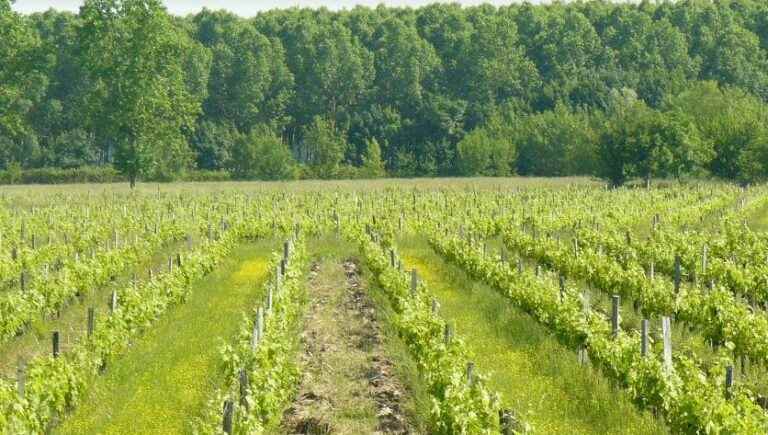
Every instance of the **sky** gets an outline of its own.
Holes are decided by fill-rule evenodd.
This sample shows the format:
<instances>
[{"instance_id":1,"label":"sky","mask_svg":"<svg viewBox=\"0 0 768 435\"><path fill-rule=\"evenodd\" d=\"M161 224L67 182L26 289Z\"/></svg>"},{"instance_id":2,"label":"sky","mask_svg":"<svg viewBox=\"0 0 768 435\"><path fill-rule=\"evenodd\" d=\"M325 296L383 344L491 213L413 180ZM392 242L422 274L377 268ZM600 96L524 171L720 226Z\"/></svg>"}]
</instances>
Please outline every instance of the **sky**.
<instances>
[{"instance_id":1,"label":"sky","mask_svg":"<svg viewBox=\"0 0 768 435\"><path fill-rule=\"evenodd\" d=\"M436 2L433 0L254 0L165 0L166 5L171 13L179 15L184 15L197 12L204 7L211 9L226 9L242 16L252 16L260 11L277 8L284 8L296 6L317 8L324 6L330 9L352 8L357 5L361 5L374 7L381 3L391 6L408 6L417 7ZM83 0L17 0L14 6L15 10L26 13L44 11L52 8L60 10L78 11ZM522 0L452 0L465 5L473 5L487 3L499 5L518 2ZM538 0L534 0L530 3L538 3Z\"/></svg>"}]
</instances>

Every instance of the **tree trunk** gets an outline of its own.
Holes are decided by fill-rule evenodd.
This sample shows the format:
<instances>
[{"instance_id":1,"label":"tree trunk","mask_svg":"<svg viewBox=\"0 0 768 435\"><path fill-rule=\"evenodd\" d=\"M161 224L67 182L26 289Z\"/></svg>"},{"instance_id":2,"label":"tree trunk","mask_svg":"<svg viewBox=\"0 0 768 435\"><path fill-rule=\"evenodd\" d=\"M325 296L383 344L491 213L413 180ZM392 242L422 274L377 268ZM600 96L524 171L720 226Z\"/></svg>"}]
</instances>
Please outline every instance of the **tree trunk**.
<instances>
[{"instance_id":1,"label":"tree trunk","mask_svg":"<svg viewBox=\"0 0 768 435\"><path fill-rule=\"evenodd\" d=\"M136 183L136 175L134 174L130 174L129 177L130 187L132 191L135 187Z\"/></svg>"},{"instance_id":2,"label":"tree trunk","mask_svg":"<svg viewBox=\"0 0 768 435\"><path fill-rule=\"evenodd\" d=\"M645 187L646 189L650 189L651 187L651 178L650 174L649 174L645 176Z\"/></svg>"}]
</instances>

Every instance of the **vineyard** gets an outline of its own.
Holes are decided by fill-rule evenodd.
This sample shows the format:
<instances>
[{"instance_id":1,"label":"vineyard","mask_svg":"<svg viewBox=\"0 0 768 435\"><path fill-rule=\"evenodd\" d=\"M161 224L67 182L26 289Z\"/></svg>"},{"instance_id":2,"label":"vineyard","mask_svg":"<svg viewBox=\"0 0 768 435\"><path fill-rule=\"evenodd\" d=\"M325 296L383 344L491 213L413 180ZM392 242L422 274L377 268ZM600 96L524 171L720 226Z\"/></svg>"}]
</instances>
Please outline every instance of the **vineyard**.
<instances>
[{"instance_id":1,"label":"vineyard","mask_svg":"<svg viewBox=\"0 0 768 435\"><path fill-rule=\"evenodd\" d=\"M652 188L626 187L613 189L585 179L497 179L175 184L128 186L7 187L0 191L0 434L192 433L197 434L324 433L454 434L768 434L768 189L711 183L660 183Z\"/></svg>"}]
</instances>

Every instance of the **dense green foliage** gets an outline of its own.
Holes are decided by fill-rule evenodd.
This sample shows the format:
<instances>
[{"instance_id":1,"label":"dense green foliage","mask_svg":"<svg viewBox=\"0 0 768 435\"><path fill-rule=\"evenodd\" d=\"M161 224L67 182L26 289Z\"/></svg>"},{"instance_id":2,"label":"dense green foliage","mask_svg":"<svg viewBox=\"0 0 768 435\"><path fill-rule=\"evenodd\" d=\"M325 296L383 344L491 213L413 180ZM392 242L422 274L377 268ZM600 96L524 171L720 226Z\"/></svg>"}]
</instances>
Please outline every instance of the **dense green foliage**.
<instances>
[{"instance_id":1,"label":"dense green foliage","mask_svg":"<svg viewBox=\"0 0 768 435\"><path fill-rule=\"evenodd\" d=\"M617 185L634 178L710 175L745 182L768 178L766 126L768 85L768 5L758 0L700 0L631 4L592 1L564 4L461 7L442 3L417 9L377 7L336 12L304 9L273 10L247 20L228 13L207 11L183 18L169 16L158 0L87 0L78 15L51 11L24 17L11 11L8 0L0 0L0 169L113 165L129 178L175 179L189 169L228 170L235 177L248 179L463 175L598 175Z\"/></svg>"}]
</instances>

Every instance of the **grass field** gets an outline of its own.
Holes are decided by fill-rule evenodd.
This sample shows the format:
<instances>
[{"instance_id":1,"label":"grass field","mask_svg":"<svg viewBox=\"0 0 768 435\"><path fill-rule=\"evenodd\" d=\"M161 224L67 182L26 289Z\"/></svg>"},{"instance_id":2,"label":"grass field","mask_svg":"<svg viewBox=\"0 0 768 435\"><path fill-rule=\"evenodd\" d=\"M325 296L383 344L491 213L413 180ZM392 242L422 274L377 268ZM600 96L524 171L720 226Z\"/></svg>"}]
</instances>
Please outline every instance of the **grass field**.
<instances>
[{"instance_id":1,"label":"grass field","mask_svg":"<svg viewBox=\"0 0 768 435\"><path fill-rule=\"evenodd\" d=\"M768 415L761 407L768 350L759 337L768 332L761 278L765 272L767 192L760 186L744 192L730 186L661 184L651 190L628 188L609 191L589 179L451 179L140 185L133 193L123 185L17 186L0 189L0 268L7 278L0 285L0 433L124 434L131 433L499 433L507 423L512 433L571 434L756 433L768 427ZM661 317L672 316L672 360L665 364ZM619 332L611 331L612 294L621 294ZM681 257L681 292L672 290L674 256ZM650 320L648 353L641 354L642 319ZM114 264L119 249L139 249L139 255ZM96 309L95 328L88 332L86 309ZM60 334L59 355L51 355L51 335ZM411 289L410 270L416 268L421 285ZM734 369L734 385L725 387L725 372ZM114 313L109 304L113 291L118 300ZM589 363L577 355L580 348L589 354ZM661 216L657 229L647 224Z\"/></svg>"},{"instance_id":2,"label":"grass field","mask_svg":"<svg viewBox=\"0 0 768 435\"><path fill-rule=\"evenodd\" d=\"M171 311L102 376L98 379L85 399L86 405L81 407L61 426L59 433L79 434L86 433L122 434L141 433L181 433L190 431L189 421L202 407L218 376L217 358L218 348L230 340L236 332L240 320L261 297L260 288L265 279L268 254L277 245L275 241L267 240L256 244L238 247L231 258L220 266L218 270L195 286L190 301Z\"/></svg>"}]
</instances>

